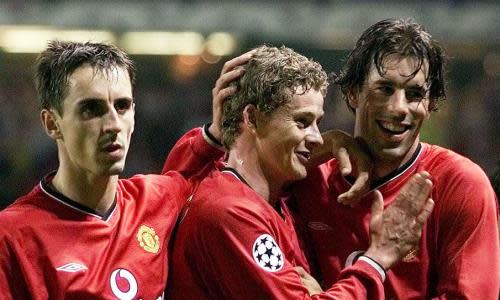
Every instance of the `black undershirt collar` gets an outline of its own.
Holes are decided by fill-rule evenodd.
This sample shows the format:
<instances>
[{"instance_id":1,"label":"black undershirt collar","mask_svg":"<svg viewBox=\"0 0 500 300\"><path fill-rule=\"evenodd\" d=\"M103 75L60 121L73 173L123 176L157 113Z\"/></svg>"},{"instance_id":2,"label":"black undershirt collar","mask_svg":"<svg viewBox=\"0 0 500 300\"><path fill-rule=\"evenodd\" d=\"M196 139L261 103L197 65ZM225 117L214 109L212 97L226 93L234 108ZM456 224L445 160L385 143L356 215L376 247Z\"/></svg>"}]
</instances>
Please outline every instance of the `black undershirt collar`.
<instances>
[{"instance_id":1,"label":"black undershirt collar","mask_svg":"<svg viewBox=\"0 0 500 300\"><path fill-rule=\"evenodd\" d=\"M228 172L232 174L238 178L238 179L249 187L253 190L253 189L247 182L238 172L237 170L231 167L227 167L227 166L220 171L223 172ZM281 206L281 201L276 201L274 207L273 207L279 215L283 217L284 218Z\"/></svg>"},{"instance_id":2,"label":"black undershirt collar","mask_svg":"<svg viewBox=\"0 0 500 300\"><path fill-rule=\"evenodd\" d=\"M251 187L243 177L239 174L237 170L231 167L225 166L226 167L222 168L221 172L228 172L232 174L238 178L241 181L251 188Z\"/></svg>"},{"instance_id":3,"label":"black undershirt collar","mask_svg":"<svg viewBox=\"0 0 500 300\"><path fill-rule=\"evenodd\" d=\"M87 214L89 214L103 220L107 221L114 211L116 207L116 196L110 208L104 213L100 213L69 198L59 192L53 187L51 183L53 178L57 171L53 171L48 174L41 179L40 185L43 191L52 198L72 208Z\"/></svg>"},{"instance_id":4,"label":"black undershirt collar","mask_svg":"<svg viewBox=\"0 0 500 300\"><path fill-rule=\"evenodd\" d=\"M404 164L387 175L380 178L374 179L371 184L371 190L378 188L383 185L402 174L410 167L415 163L420 154L422 150L422 146L421 143L419 143L416 150L410 159ZM356 178L350 175L345 177L346 179L349 183L353 184L354 183Z\"/></svg>"}]
</instances>

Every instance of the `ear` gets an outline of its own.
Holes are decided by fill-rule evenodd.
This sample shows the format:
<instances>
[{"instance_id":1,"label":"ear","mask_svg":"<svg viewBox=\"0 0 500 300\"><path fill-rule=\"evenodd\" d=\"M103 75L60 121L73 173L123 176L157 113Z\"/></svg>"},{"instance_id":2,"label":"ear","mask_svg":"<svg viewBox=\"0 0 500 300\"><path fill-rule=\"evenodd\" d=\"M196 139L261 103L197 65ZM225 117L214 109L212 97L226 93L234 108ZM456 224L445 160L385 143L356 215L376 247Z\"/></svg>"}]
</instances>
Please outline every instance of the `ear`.
<instances>
[{"instance_id":1,"label":"ear","mask_svg":"<svg viewBox=\"0 0 500 300\"><path fill-rule=\"evenodd\" d=\"M60 128L58 119L55 112L51 110L45 109L44 109L40 112L40 116L43 128L48 136L55 140L64 138L63 137Z\"/></svg>"},{"instance_id":2,"label":"ear","mask_svg":"<svg viewBox=\"0 0 500 300\"><path fill-rule=\"evenodd\" d=\"M134 103L133 101L132 106L133 122L132 129L131 133L133 133L135 129L135 101Z\"/></svg>"},{"instance_id":3,"label":"ear","mask_svg":"<svg viewBox=\"0 0 500 300\"><path fill-rule=\"evenodd\" d=\"M359 102L358 101L358 92L354 89L350 89L347 93L347 97L348 103L351 108L355 110L358 106Z\"/></svg>"},{"instance_id":4,"label":"ear","mask_svg":"<svg viewBox=\"0 0 500 300\"><path fill-rule=\"evenodd\" d=\"M246 105L243 111L243 119L244 127L249 129L250 131L255 132L257 127L256 124L258 110L254 105L250 104L249 104L247 105Z\"/></svg>"}]
</instances>

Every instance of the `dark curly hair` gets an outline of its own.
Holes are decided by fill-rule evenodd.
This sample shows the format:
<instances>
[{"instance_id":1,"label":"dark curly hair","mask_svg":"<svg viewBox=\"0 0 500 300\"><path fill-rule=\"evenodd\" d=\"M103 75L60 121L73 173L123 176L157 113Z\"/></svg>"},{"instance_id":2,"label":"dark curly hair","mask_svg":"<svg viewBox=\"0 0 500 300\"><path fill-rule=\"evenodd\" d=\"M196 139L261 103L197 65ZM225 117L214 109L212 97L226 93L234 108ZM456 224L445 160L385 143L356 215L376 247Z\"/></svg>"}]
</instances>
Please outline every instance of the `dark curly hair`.
<instances>
[{"instance_id":1,"label":"dark curly hair","mask_svg":"<svg viewBox=\"0 0 500 300\"><path fill-rule=\"evenodd\" d=\"M368 75L373 63L380 75L385 74L384 65L388 57L392 55L415 58L417 62L415 70L409 77L415 76L426 61L429 66L427 80L429 84L429 109L433 111L437 110L437 104L446 98L445 89L444 71L446 58L442 48L422 26L411 19L387 19L376 23L367 29L358 40L354 48L350 53L344 66L339 75L334 78L334 82L340 86L344 99L352 111L355 111L349 104L347 96L350 92L360 90Z\"/></svg>"}]
</instances>

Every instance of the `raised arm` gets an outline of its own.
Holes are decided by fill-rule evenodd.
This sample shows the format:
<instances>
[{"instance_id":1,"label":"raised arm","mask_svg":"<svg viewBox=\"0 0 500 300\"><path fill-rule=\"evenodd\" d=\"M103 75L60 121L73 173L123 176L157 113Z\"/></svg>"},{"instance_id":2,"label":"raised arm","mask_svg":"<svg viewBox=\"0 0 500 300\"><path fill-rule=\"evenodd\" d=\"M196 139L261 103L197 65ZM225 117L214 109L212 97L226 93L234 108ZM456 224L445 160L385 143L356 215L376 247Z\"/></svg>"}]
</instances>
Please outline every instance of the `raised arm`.
<instances>
[{"instance_id":1,"label":"raised arm","mask_svg":"<svg viewBox=\"0 0 500 300\"><path fill-rule=\"evenodd\" d=\"M244 68L237 68L244 64L250 59L253 52L249 51L225 63L212 91L212 104L213 110L211 123L201 128L192 129L179 139L170 152L165 161L162 173L174 170L180 172L184 177L189 178L197 177L202 178L208 174L214 167L213 162L222 159L224 152L221 142L222 135L221 131L222 109L224 101L236 91L236 87L230 84L244 73Z\"/></svg>"}]
</instances>

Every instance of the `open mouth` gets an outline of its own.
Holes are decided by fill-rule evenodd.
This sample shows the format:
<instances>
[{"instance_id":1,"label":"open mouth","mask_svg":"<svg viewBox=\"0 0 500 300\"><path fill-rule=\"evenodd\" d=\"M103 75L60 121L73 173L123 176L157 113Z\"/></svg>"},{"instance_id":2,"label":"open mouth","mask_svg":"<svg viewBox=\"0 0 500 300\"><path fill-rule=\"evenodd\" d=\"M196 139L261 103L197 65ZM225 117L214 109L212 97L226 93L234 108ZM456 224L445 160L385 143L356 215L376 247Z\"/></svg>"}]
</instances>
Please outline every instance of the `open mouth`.
<instances>
[{"instance_id":1,"label":"open mouth","mask_svg":"<svg viewBox=\"0 0 500 300\"><path fill-rule=\"evenodd\" d=\"M296 154L299 158L301 160L304 162L306 162L310 159L311 155L310 152L304 151L297 151Z\"/></svg>"},{"instance_id":2,"label":"open mouth","mask_svg":"<svg viewBox=\"0 0 500 300\"><path fill-rule=\"evenodd\" d=\"M411 128L411 126L398 123L384 121L378 120L377 122L379 126L383 131L388 133L390 134L397 135L402 134Z\"/></svg>"}]
</instances>

